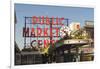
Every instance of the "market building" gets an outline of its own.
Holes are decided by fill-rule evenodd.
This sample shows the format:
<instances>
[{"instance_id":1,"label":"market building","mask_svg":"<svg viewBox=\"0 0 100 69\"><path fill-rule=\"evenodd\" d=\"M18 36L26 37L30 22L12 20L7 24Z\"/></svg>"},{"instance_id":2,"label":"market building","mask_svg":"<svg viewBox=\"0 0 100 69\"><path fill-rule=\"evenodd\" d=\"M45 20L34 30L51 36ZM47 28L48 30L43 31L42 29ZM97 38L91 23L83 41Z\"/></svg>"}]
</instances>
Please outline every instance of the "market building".
<instances>
[{"instance_id":1,"label":"market building","mask_svg":"<svg viewBox=\"0 0 100 69\"><path fill-rule=\"evenodd\" d=\"M43 51L40 50L40 48L36 48L33 46L34 47L30 46L29 48L23 48L20 52L20 48L19 50L17 43L15 43L15 65L20 65L35 64L56 63L69 62L73 62L88 61L92 61L94 58L94 50L93 52L94 48L94 27L93 23L95 22L92 21L85 21L85 25L81 28L80 27L80 23L75 23L74 25L74 23L70 26L73 27L75 28L73 29L77 29L73 31L75 32L72 32L72 35L75 35L73 36L70 35L68 38L68 35L67 35L59 40L53 44L55 46L51 46L51 45L50 43L48 47L47 45L48 48L45 49L45 47Z\"/></svg>"},{"instance_id":2,"label":"market building","mask_svg":"<svg viewBox=\"0 0 100 69\"><path fill-rule=\"evenodd\" d=\"M81 32L81 37L79 37L79 34L78 37L80 38L69 39L64 38L58 41L55 45L56 45L56 50L55 48L56 52L56 54L57 58L56 56L57 62L69 62L84 61L92 61L94 58L94 50L93 52L94 46L94 28L93 21L85 21L85 26L80 30L78 31ZM72 26L75 27L72 25L76 25L74 24L71 25L72 28Z\"/></svg>"}]
</instances>

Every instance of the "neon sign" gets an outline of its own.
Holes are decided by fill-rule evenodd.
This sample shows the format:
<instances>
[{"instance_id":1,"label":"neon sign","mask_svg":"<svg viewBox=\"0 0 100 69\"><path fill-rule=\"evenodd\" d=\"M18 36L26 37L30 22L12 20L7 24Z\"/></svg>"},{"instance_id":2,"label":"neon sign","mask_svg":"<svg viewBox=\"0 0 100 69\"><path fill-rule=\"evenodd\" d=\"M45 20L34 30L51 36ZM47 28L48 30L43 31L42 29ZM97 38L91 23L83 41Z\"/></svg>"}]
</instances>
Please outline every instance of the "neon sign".
<instances>
[{"instance_id":1,"label":"neon sign","mask_svg":"<svg viewBox=\"0 0 100 69\"><path fill-rule=\"evenodd\" d=\"M50 43L52 44L56 42L58 40L56 39L57 40L53 39L53 37L57 38L60 37L59 32L60 32L60 28L58 27L52 27L55 26L59 26L57 25L64 26L63 21L64 21L64 17L58 18L60 17L54 17L52 16L51 18L47 16L46 17L44 16L40 16L36 17L38 16L35 16L31 17L25 17L25 26L23 28L23 36L25 39L30 37L31 38L33 39L32 41L31 39L30 45L33 46L34 44L33 43L37 42L37 45L42 45L43 42L45 48L47 44ZM44 37L48 37L51 39L47 39L41 40L42 39L38 40L32 38L46 38ZM31 25L31 29L29 26L26 25L29 24ZM46 27L43 27L43 25L46 25ZM39 25L41 26L39 28L38 24ZM26 44L26 39L25 42ZM37 26L35 26L36 24ZM48 26L50 27L47 27Z\"/></svg>"}]
</instances>

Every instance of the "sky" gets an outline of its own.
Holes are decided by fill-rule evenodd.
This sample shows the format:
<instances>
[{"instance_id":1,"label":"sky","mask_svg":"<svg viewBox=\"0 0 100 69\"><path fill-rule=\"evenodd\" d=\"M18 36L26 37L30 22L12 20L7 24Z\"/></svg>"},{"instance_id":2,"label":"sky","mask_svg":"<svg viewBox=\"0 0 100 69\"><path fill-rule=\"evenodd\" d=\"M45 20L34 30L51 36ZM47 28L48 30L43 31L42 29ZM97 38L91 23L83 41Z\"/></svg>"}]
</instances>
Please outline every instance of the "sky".
<instances>
[{"instance_id":1,"label":"sky","mask_svg":"<svg viewBox=\"0 0 100 69\"><path fill-rule=\"evenodd\" d=\"M16 14L17 22L15 26L15 40L21 50L24 46L24 38L22 37L22 33L25 21L24 23L24 17L40 16L46 16L53 17L51 16L58 17L56 16L61 17L68 18L69 20L69 24L72 22L80 22L81 26L81 27L85 25L84 24L86 20L93 21L94 21L94 9L92 8L79 7L75 7L61 6L56 6L42 5L27 4L20 4L16 3L14 6Z\"/></svg>"}]
</instances>

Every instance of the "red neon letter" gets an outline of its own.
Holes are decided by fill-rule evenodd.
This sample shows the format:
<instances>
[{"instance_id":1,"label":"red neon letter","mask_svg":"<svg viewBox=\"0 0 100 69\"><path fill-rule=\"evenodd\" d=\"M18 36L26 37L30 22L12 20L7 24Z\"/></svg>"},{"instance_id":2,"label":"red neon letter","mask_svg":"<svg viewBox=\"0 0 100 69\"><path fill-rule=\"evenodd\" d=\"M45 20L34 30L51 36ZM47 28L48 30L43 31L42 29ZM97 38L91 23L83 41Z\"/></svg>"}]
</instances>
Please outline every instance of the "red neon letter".
<instances>
[{"instance_id":1,"label":"red neon letter","mask_svg":"<svg viewBox=\"0 0 100 69\"><path fill-rule=\"evenodd\" d=\"M44 36L48 36L48 28L44 28Z\"/></svg>"},{"instance_id":2,"label":"red neon letter","mask_svg":"<svg viewBox=\"0 0 100 69\"><path fill-rule=\"evenodd\" d=\"M47 25L50 24L50 18L49 20L48 16L46 16L46 23Z\"/></svg>"},{"instance_id":3,"label":"red neon letter","mask_svg":"<svg viewBox=\"0 0 100 69\"><path fill-rule=\"evenodd\" d=\"M41 28L37 28L37 36L41 36L42 33L42 29Z\"/></svg>"},{"instance_id":4,"label":"red neon letter","mask_svg":"<svg viewBox=\"0 0 100 69\"><path fill-rule=\"evenodd\" d=\"M34 16L32 18L32 23L34 24L38 22L38 17Z\"/></svg>"},{"instance_id":5,"label":"red neon letter","mask_svg":"<svg viewBox=\"0 0 100 69\"><path fill-rule=\"evenodd\" d=\"M29 28L25 28L24 26L23 31L23 37L29 37Z\"/></svg>"},{"instance_id":6,"label":"red neon letter","mask_svg":"<svg viewBox=\"0 0 100 69\"><path fill-rule=\"evenodd\" d=\"M60 20L60 24L63 25L63 22L61 22L65 19L63 17L58 20Z\"/></svg>"},{"instance_id":7,"label":"red neon letter","mask_svg":"<svg viewBox=\"0 0 100 69\"><path fill-rule=\"evenodd\" d=\"M34 28L31 28L31 37L35 37L35 33Z\"/></svg>"}]
</instances>

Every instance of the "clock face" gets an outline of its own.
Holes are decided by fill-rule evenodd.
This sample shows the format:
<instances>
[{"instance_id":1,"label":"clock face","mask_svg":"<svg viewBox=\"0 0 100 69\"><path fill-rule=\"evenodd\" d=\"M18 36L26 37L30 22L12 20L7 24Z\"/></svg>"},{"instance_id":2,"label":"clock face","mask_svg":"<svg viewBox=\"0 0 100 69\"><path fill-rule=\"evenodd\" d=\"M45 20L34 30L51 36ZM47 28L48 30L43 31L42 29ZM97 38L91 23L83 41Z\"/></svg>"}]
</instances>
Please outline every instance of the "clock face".
<instances>
[{"instance_id":1,"label":"clock face","mask_svg":"<svg viewBox=\"0 0 100 69\"><path fill-rule=\"evenodd\" d=\"M62 26L60 29L60 34L61 38L65 37L67 33L69 36L71 31L70 28L68 26Z\"/></svg>"}]
</instances>

